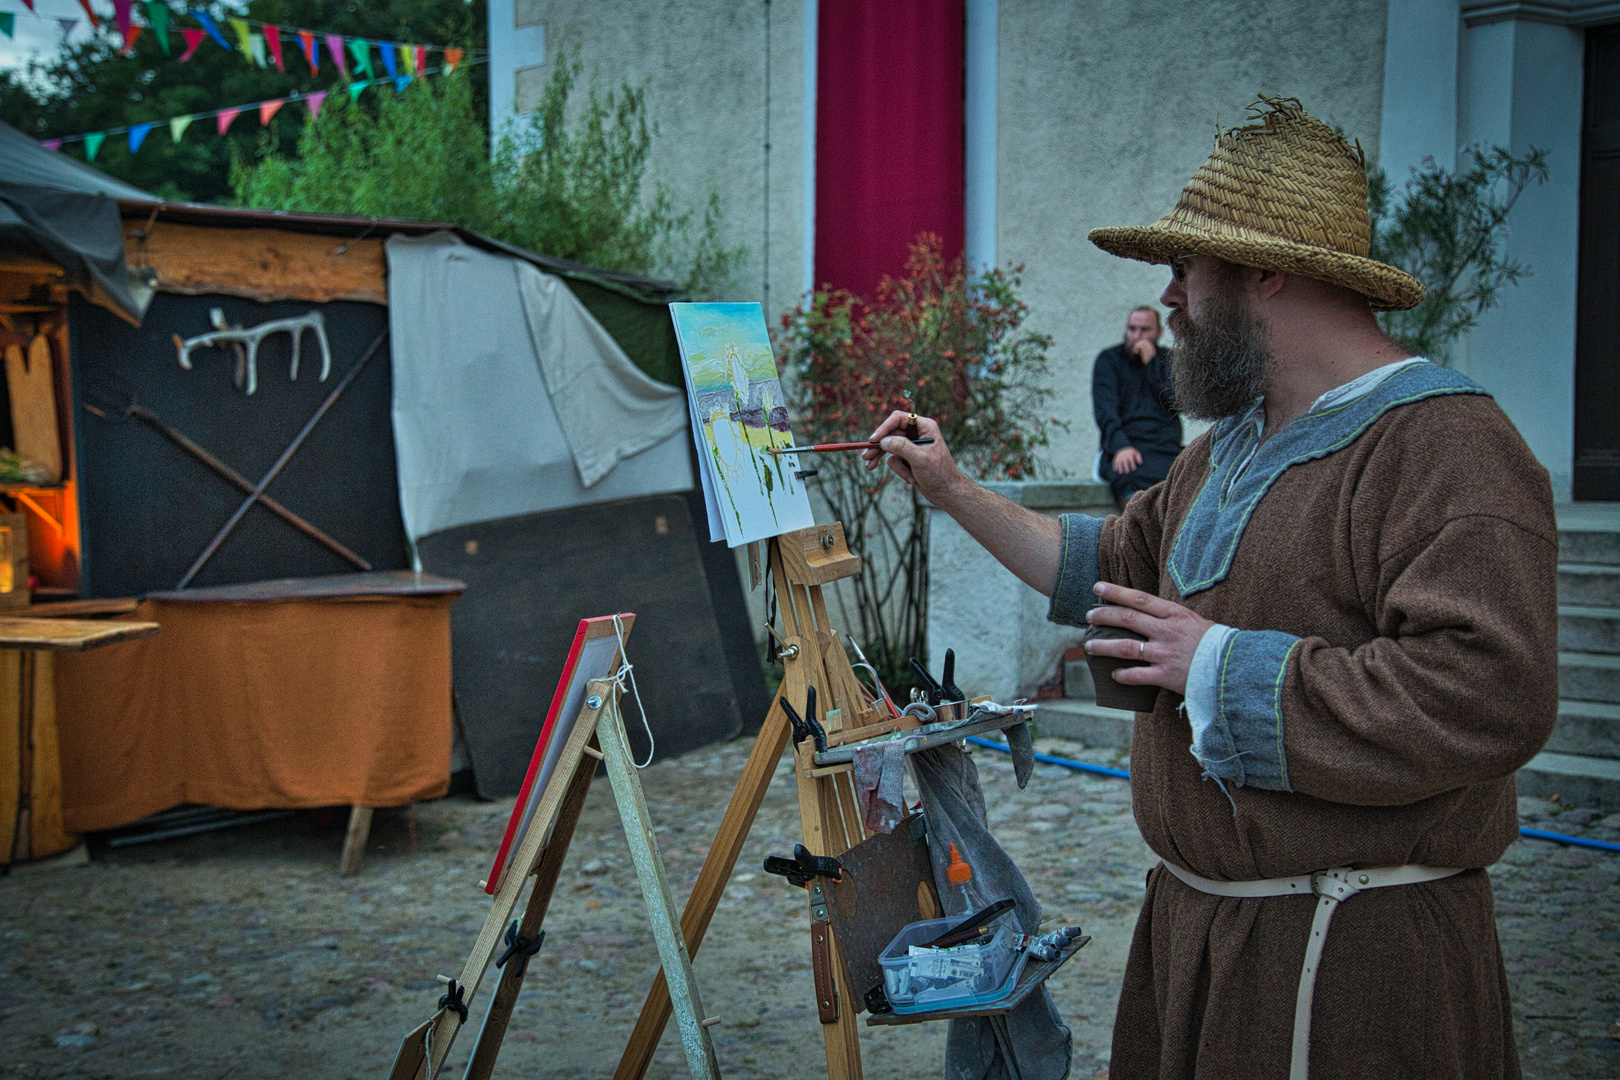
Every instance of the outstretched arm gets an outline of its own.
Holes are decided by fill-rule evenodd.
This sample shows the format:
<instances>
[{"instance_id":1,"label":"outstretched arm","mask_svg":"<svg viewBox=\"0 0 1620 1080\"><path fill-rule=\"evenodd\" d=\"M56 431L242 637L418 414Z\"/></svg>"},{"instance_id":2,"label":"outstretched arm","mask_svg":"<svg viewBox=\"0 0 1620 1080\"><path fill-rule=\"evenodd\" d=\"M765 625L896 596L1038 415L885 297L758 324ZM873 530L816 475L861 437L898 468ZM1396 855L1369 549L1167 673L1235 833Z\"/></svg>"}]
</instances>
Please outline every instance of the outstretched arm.
<instances>
[{"instance_id":1,"label":"outstretched arm","mask_svg":"<svg viewBox=\"0 0 1620 1080\"><path fill-rule=\"evenodd\" d=\"M958 469L936 421L926 417L917 417L920 436L936 440L930 445L917 445L900 435L912 415L896 410L870 435L872 440L882 442L882 449L863 450L868 469L877 469L886 452L891 470L950 515L972 536L1016 576L1044 595L1051 596L1058 578L1063 539L1061 523L1017 505L973 482Z\"/></svg>"}]
</instances>

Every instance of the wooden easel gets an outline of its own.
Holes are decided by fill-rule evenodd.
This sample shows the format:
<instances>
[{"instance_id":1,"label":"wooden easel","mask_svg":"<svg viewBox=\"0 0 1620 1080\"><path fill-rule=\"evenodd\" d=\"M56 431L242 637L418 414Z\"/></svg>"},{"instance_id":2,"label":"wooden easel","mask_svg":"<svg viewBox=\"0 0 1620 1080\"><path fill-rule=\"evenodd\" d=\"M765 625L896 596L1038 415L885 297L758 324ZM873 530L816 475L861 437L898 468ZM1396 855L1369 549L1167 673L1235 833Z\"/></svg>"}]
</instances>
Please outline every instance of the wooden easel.
<instances>
[{"instance_id":1,"label":"wooden easel","mask_svg":"<svg viewBox=\"0 0 1620 1080\"><path fill-rule=\"evenodd\" d=\"M824 718L829 748L917 724L914 718L891 719L866 705L841 640L832 626L823 595L824 585L862 572L860 559L849 551L840 522L786 533L770 541L769 569L776 586L784 629L782 655L784 674L778 696L766 716L681 918L686 954L697 953L789 736L791 726L780 704L784 698L798 708L812 685L829 709ZM794 750L803 842L813 855L839 856L868 836L856 797L850 765L814 767L814 743L807 738ZM826 942L837 994L831 1002L819 1000L829 1080L857 1080L862 1074L857 1021L858 1004L846 981L836 939ZM662 972L651 987L614 1080L642 1080L673 1009L668 985Z\"/></svg>"},{"instance_id":2,"label":"wooden easel","mask_svg":"<svg viewBox=\"0 0 1620 1080\"><path fill-rule=\"evenodd\" d=\"M493 906L458 980L449 980L447 999L432 1018L406 1036L390 1073L390 1080L427 1080L438 1075L484 973L505 942L508 955L463 1080L485 1080L491 1073L526 972L525 942L534 948L598 762L605 764L656 939L663 971L673 974L675 1012L688 1065L694 1080L718 1080L718 1070L688 952L677 930L674 905L617 702L620 689L612 678L589 681L584 702L526 833L496 889ZM514 931L507 928L529 875L536 877L525 911Z\"/></svg>"}]
</instances>

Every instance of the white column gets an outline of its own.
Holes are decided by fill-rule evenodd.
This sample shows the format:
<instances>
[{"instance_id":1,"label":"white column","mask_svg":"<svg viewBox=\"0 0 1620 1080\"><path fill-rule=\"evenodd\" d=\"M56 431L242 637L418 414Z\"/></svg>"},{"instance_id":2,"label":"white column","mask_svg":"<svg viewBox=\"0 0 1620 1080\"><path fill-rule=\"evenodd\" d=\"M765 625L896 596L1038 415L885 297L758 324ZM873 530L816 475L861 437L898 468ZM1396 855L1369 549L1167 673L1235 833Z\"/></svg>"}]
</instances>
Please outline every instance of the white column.
<instances>
[{"instance_id":1,"label":"white column","mask_svg":"<svg viewBox=\"0 0 1620 1080\"><path fill-rule=\"evenodd\" d=\"M1457 150L1458 60L1461 27L1457 0L1389 0L1386 26L1383 88L1378 161L1397 189L1409 174L1409 169L1429 157L1449 168Z\"/></svg>"},{"instance_id":2,"label":"white column","mask_svg":"<svg viewBox=\"0 0 1620 1080\"><path fill-rule=\"evenodd\" d=\"M517 73L520 69L543 66L546 60L545 23L532 21L519 27L518 0L488 0L488 29L490 108L490 129L492 150L506 131L509 122L517 119L516 100ZM535 4L528 2L523 4L526 11L533 9Z\"/></svg>"},{"instance_id":3,"label":"white column","mask_svg":"<svg viewBox=\"0 0 1620 1080\"><path fill-rule=\"evenodd\" d=\"M802 294L807 297L815 290L816 127L817 113L819 0L804 0L803 69L803 219L802 226L803 244L801 278Z\"/></svg>"},{"instance_id":4,"label":"white column","mask_svg":"<svg viewBox=\"0 0 1620 1080\"><path fill-rule=\"evenodd\" d=\"M1556 498L1569 500L1572 467L1575 323L1584 38L1579 28L1525 20L1506 20L1468 27L1465 33L1460 127L1464 142L1504 147L1521 156L1534 147L1547 150L1551 178L1546 185L1527 189L1508 220L1507 254L1527 265L1531 274L1501 291L1501 305L1485 313L1459 356L1459 367L1486 387L1512 419L1541 463L1552 473Z\"/></svg>"},{"instance_id":5,"label":"white column","mask_svg":"<svg viewBox=\"0 0 1620 1080\"><path fill-rule=\"evenodd\" d=\"M965 89L965 261L969 274L996 265L996 223L998 0L966 0Z\"/></svg>"}]
</instances>

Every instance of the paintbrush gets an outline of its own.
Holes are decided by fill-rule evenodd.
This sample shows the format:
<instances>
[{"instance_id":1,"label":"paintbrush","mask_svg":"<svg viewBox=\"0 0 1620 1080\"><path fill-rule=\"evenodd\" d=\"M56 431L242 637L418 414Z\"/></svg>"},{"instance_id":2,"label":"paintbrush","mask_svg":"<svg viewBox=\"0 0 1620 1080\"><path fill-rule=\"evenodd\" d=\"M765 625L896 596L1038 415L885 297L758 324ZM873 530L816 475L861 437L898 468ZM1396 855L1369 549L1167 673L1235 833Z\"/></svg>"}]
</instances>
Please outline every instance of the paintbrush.
<instances>
[{"instance_id":1,"label":"paintbrush","mask_svg":"<svg viewBox=\"0 0 1620 1080\"><path fill-rule=\"evenodd\" d=\"M781 448L771 447L768 452L777 455L796 453L816 453L871 449L881 449L881 443L870 441L859 441L855 442L840 442L804 445ZM913 445L926 445L934 442L934 438L917 438L910 440Z\"/></svg>"}]
</instances>

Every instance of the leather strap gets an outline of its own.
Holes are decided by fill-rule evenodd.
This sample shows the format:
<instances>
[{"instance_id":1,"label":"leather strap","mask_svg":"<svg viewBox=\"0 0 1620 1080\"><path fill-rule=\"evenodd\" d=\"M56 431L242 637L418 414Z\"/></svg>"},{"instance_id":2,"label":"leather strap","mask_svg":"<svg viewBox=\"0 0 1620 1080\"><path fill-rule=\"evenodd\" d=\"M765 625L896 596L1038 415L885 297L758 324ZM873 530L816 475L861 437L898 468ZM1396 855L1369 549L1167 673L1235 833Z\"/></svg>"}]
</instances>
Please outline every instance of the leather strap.
<instances>
[{"instance_id":1,"label":"leather strap","mask_svg":"<svg viewBox=\"0 0 1620 1080\"><path fill-rule=\"evenodd\" d=\"M1331 918L1341 902L1363 890L1439 880L1463 872L1463 868L1443 868L1412 865L1360 869L1338 867L1298 876L1242 882L1221 881L1205 878L1166 861L1160 864L1189 887L1207 894L1238 898L1254 898L1293 895L1314 895L1318 898L1297 989L1289 1080L1308 1080L1311 1021L1315 982Z\"/></svg>"},{"instance_id":2,"label":"leather strap","mask_svg":"<svg viewBox=\"0 0 1620 1080\"><path fill-rule=\"evenodd\" d=\"M811 954L814 984L820 1022L825 1025L836 1023L838 1019L838 1006L832 969L829 943L830 927L826 920L811 922Z\"/></svg>"}]
</instances>

